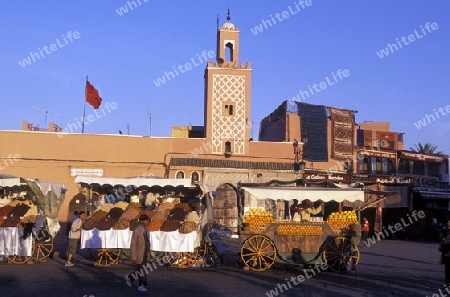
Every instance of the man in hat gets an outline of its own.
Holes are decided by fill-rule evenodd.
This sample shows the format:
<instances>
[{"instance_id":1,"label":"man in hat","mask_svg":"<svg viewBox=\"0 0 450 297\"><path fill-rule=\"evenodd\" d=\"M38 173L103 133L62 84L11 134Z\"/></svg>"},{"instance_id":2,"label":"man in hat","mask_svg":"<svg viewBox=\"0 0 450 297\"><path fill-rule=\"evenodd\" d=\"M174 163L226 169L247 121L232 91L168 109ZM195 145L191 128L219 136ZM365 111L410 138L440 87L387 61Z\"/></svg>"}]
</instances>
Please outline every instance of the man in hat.
<instances>
[{"instance_id":1,"label":"man in hat","mask_svg":"<svg viewBox=\"0 0 450 297\"><path fill-rule=\"evenodd\" d=\"M314 215L319 213L322 212L323 208L325 203L323 201L318 207L314 207L312 202L308 199L305 199L300 206L300 210L299 213L301 217L301 221L307 221L307 222L311 221L311 215Z\"/></svg>"},{"instance_id":2,"label":"man in hat","mask_svg":"<svg viewBox=\"0 0 450 297\"><path fill-rule=\"evenodd\" d=\"M137 290L143 292L147 291L147 271L145 267L148 261L148 256L150 249L150 244L147 226L150 220L148 216L144 214L139 217L139 224L134 230L132 234L130 247L131 251L131 260L135 263L136 267L135 272L125 276L126 283L130 288L132 285L132 281L137 279L139 283Z\"/></svg>"}]
</instances>

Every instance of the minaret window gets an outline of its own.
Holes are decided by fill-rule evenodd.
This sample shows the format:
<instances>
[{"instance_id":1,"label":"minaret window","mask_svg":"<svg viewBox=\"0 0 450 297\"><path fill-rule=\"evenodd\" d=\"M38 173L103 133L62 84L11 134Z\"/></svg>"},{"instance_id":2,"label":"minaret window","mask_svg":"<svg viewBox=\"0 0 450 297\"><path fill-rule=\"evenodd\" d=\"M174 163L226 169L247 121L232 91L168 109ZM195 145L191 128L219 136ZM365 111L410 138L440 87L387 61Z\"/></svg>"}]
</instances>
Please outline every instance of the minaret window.
<instances>
[{"instance_id":1,"label":"minaret window","mask_svg":"<svg viewBox=\"0 0 450 297\"><path fill-rule=\"evenodd\" d=\"M225 153L227 154L231 154L232 150L231 152L231 143L232 142L228 141L226 142L225 143Z\"/></svg>"},{"instance_id":2,"label":"minaret window","mask_svg":"<svg viewBox=\"0 0 450 297\"><path fill-rule=\"evenodd\" d=\"M225 59L226 61L230 61L232 62L234 61L233 54L233 45L230 41L229 43L227 43L225 47L226 47L225 52L226 50L226 55Z\"/></svg>"},{"instance_id":3,"label":"minaret window","mask_svg":"<svg viewBox=\"0 0 450 297\"><path fill-rule=\"evenodd\" d=\"M234 103L224 103L223 108L223 116L233 116L234 114Z\"/></svg>"}]
</instances>

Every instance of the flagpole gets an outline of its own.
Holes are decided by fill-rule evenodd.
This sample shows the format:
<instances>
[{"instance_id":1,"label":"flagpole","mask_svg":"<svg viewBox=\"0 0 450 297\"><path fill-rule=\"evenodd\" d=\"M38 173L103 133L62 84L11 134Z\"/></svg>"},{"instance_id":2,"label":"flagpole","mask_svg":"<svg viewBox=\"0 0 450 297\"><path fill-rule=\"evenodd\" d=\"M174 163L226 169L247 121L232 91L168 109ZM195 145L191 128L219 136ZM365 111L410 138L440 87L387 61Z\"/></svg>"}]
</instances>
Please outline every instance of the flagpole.
<instances>
[{"instance_id":1,"label":"flagpole","mask_svg":"<svg viewBox=\"0 0 450 297\"><path fill-rule=\"evenodd\" d=\"M86 99L87 97L87 90L86 86L88 81L88 76L86 76L85 91L84 109L83 111L82 126L82 134L84 134L84 130L85 116Z\"/></svg>"}]
</instances>

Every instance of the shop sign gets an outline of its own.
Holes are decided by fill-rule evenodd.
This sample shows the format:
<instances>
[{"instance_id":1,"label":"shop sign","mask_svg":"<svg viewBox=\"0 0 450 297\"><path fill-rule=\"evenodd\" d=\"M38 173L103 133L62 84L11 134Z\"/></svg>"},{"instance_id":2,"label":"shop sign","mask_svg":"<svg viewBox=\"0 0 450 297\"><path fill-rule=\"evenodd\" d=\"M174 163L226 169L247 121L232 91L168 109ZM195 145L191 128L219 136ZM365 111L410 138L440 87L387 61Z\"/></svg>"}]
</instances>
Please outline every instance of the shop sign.
<instances>
[{"instance_id":1,"label":"shop sign","mask_svg":"<svg viewBox=\"0 0 450 297\"><path fill-rule=\"evenodd\" d=\"M411 178L397 177L379 177L373 176L372 179L372 181L383 184L409 184L413 182L413 179Z\"/></svg>"},{"instance_id":2,"label":"shop sign","mask_svg":"<svg viewBox=\"0 0 450 297\"><path fill-rule=\"evenodd\" d=\"M400 154L400 158L404 158L414 160L430 162L443 162L444 158L443 157L430 155L415 153L405 152L401 152Z\"/></svg>"},{"instance_id":3,"label":"shop sign","mask_svg":"<svg viewBox=\"0 0 450 297\"><path fill-rule=\"evenodd\" d=\"M311 173L305 173L303 177L307 180L314 181L322 181L327 180L333 182L349 182L350 180L349 176L344 174L329 174Z\"/></svg>"},{"instance_id":4,"label":"shop sign","mask_svg":"<svg viewBox=\"0 0 450 297\"><path fill-rule=\"evenodd\" d=\"M82 168L81 168L74 168L70 169L70 175L73 176L81 176L98 177L102 177L103 175L103 169Z\"/></svg>"},{"instance_id":5,"label":"shop sign","mask_svg":"<svg viewBox=\"0 0 450 297\"><path fill-rule=\"evenodd\" d=\"M327 179L327 175L323 174L311 174L305 173L304 176L306 180L313 180L317 181L319 180L323 181L321 180L325 180Z\"/></svg>"},{"instance_id":6,"label":"shop sign","mask_svg":"<svg viewBox=\"0 0 450 297\"><path fill-rule=\"evenodd\" d=\"M388 158L395 159L396 157L396 155L392 153L381 152L375 151L361 151L358 153L359 155L370 156L384 158Z\"/></svg>"},{"instance_id":7,"label":"shop sign","mask_svg":"<svg viewBox=\"0 0 450 297\"><path fill-rule=\"evenodd\" d=\"M346 176L342 175L329 175L328 177L328 181L329 180L333 182L341 182L341 181L343 182L347 181L347 180Z\"/></svg>"}]
</instances>

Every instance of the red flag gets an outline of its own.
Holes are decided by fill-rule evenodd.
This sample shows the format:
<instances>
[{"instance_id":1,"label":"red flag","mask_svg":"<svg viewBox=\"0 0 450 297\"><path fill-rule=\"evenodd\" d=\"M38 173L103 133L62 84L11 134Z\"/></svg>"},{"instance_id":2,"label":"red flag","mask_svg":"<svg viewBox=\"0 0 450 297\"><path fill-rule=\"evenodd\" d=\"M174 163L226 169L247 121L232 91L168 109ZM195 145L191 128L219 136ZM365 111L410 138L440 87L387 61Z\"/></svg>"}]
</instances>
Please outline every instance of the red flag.
<instances>
[{"instance_id":1,"label":"red flag","mask_svg":"<svg viewBox=\"0 0 450 297\"><path fill-rule=\"evenodd\" d=\"M98 109L101 103L102 99L99 95L97 90L88 82L90 81L86 81L86 101L94 107L94 109Z\"/></svg>"}]
</instances>

